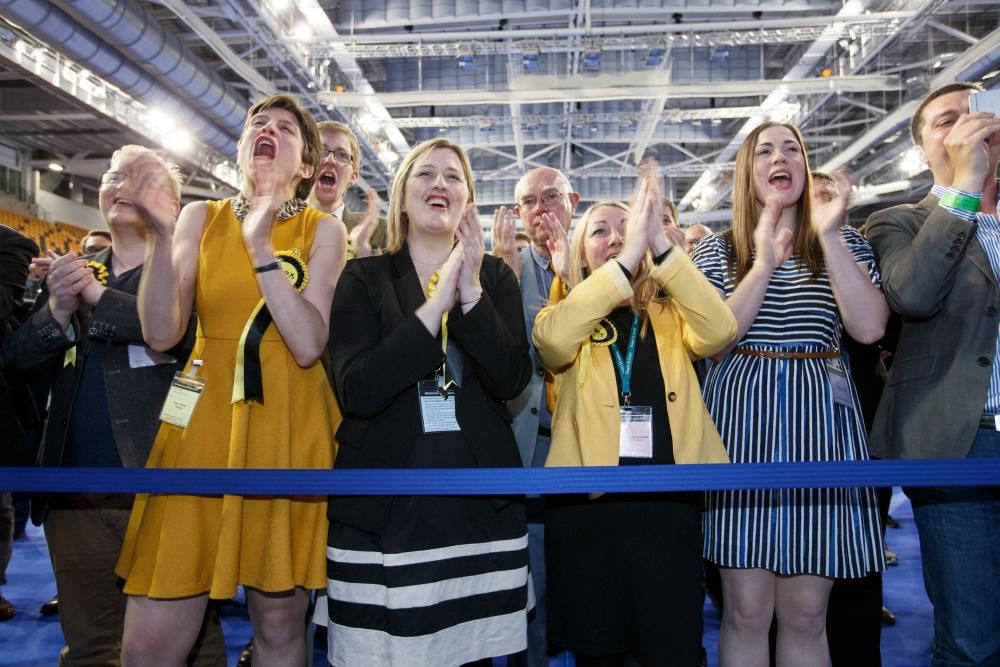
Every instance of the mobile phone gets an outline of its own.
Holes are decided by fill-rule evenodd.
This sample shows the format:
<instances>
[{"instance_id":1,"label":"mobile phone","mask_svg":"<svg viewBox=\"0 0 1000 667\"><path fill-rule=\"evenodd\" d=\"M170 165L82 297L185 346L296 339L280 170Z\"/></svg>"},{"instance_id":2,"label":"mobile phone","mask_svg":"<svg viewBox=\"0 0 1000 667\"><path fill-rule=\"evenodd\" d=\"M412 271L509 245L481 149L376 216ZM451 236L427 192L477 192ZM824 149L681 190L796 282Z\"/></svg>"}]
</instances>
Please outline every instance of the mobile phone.
<instances>
[{"instance_id":1,"label":"mobile phone","mask_svg":"<svg viewBox=\"0 0 1000 667\"><path fill-rule=\"evenodd\" d=\"M1000 119L1000 89L973 93L969 99L970 113L979 112L990 112Z\"/></svg>"}]
</instances>

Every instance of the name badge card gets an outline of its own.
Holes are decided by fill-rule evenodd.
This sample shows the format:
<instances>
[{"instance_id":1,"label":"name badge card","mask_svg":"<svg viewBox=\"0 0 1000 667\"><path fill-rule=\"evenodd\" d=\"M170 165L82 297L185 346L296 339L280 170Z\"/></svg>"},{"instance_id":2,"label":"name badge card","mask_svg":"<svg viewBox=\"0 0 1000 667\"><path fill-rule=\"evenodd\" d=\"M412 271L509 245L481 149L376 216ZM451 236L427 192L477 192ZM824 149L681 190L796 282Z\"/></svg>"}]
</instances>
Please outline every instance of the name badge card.
<instances>
[{"instance_id":1,"label":"name badge card","mask_svg":"<svg viewBox=\"0 0 1000 667\"><path fill-rule=\"evenodd\" d=\"M164 422L183 428L187 428L189 424L195 408L205 388L205 380L197 375L198 369L201 365L201 360L195 360L190 374L179 371L175 374L160 414L159 419Z\"/></svg>"},{"instance_id":2,"label":"name badge card","mask_svg":"<svg viewBox=\"0 0 1000 667\"><path fill-rule=\"evenodd\" d=\"M652 406L621 406L620 411L620 443L619 456L631 458L653 458Z\"/></svg>"},{"instance_id":3,"label":"name badge card","mask_svg":"<svg viewBox=\"0 0 1000 667\"><path fill-rule=\"evenodd\" d=\"M826 361L826 365L830 379L832 392L835 403L853 409L853 401L849 379L847 377L846 372L839 358L833 358Z\"/></svg>"},{"instance_id":4,"label":"name badge card","mask_svg":"<svg viewBox=\"0 0 1000 667\"><path fill-rule=\"evenodd\" d=\"M455 407L455 392L454 388L444 389L440 388L437 380L425 380L418 383L418 396L424 433L459 431L460 428L456 418Z\"/></svg>"}]
</instances>

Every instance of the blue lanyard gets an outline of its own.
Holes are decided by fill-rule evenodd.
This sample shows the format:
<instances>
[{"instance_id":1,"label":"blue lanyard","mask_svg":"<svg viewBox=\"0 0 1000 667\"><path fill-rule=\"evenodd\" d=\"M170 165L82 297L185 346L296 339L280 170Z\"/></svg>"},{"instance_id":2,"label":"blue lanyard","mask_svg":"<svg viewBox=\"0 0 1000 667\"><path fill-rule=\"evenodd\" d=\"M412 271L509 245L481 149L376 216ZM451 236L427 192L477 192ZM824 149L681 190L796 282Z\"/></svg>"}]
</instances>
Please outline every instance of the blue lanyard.
<instances>
[{"instance_id":1,"label":"blue lanyard","mask_svg":"<svg viewBox=\"0 0 1000 667\"><path fill-rule=\"evenodd\" d=\"M620 376L623 405L627 407L630 405L630 398L631 396L630 385L632 370L639 328L639 315L633 315L626 357L623 359L617 345L613 343L610 347Z\"/></svg>"}]
</instances>

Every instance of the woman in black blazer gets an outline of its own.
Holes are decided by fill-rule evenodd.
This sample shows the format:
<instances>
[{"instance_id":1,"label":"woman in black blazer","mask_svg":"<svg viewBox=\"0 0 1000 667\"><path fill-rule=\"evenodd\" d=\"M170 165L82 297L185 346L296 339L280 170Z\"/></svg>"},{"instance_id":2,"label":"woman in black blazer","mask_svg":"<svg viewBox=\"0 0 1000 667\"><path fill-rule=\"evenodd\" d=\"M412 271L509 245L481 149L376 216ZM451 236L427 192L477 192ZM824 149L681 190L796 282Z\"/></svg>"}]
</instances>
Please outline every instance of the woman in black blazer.
<instances>
[{"instance_id":1,"label":"woman in black blazer","mask_svg":"<svg viewBox=\"0 0 1000 667\"><path fill-rule=\"evenodd\" d=\"M509 268L493 256L484 256L483 236L474 205L473 180L468 158L460 147L440 138L418 145L403 162L396 177L389 208L387 254L350 261L338 284L332 309L330 348L333 378L345 418L338 432L337 468L520 468L520 460L504 402L517 396L529 380L531 370L518 282ZM462 665L522 651L526 646L526 615L529 607L527 538L523 504L508 497L368 496L330 498L329 578L330 664Z\"/></svg>"}]
</instances>

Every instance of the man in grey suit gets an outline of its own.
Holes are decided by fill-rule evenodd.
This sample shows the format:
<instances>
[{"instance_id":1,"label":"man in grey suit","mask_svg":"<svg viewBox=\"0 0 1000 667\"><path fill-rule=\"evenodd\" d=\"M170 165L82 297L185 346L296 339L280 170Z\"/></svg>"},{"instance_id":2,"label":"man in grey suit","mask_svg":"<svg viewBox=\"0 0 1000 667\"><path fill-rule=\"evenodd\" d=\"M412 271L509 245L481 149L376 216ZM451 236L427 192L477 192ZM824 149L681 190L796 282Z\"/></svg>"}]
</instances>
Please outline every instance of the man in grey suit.
<instances>
[{"instance_id":1,"label":"man in grey suit","mask_svg":"<svg viewBox=\"0 0 1000 667\"><path fill-rule=\"evenodd\" d=\"M1000 158L1000 121L991 114L969 112L969 96L979 89L978 84L954 83L932 92L917 109L910 126L913 138L935 180L930 193L918 204L898 206L873 214L867 224L867 235L880 257L883 286L888 303L902 318L900 340L871 434L871 454L881 458L953 458L1000 457L1000 375L998 345L1000 318L1000 224L997 217L997 165ZM1000 665L1000 487L929 487L908 489L920 538L925 586L934 608L935 630L933 665Z\"/></svg>"},{"instance_id":2,"label":"man in grey suit","mask_svg":"<svg viewBox=\"0 0 1000 667\"><path fill-rule=\"evenodd\" d=\"M568 259L566 236L580 198L572 189L567 178L557 169L542 167L527 172L516 185L514 211L519 217L532 243L519 254L515 246L512 220L503 207L496 213L494 230L495 254L511 267L520 280L533 371L531 380L521 395L506 405L513 419L513 428L523 465L527 467L541 467L545 464L550 442L551 415L545 402L545 371L531 343L533 324L538 311L547 303L551 287L557 271L552 264ZM544 517L542 499L529 497L527 501L529 536L529 555L536 600L534 615L529 622L527 660L528 667L542 667L548 664L545 613ZM558 249L560 256L554 263L551 250Z\"/></svg>"},{"instance_id":3,"label":"man in grey suit","mask_svg":"<svg viewBox=\"0 0 1000 667\"><path fill-rule=\"evenodd\" d=\"M312 207L340 218L348 229L350 246L349 257L363 257L371 255L377 249L386 247L386 220L378 218L378 195L371 189L366 194L367 204L365 213L357 213L347 208L344 201L345 192L358 180L362 154L357 138L349 126L340 122L327 120L318 123L323 146L323 157L307 202Z\"/></svg>"}]
</instances>

